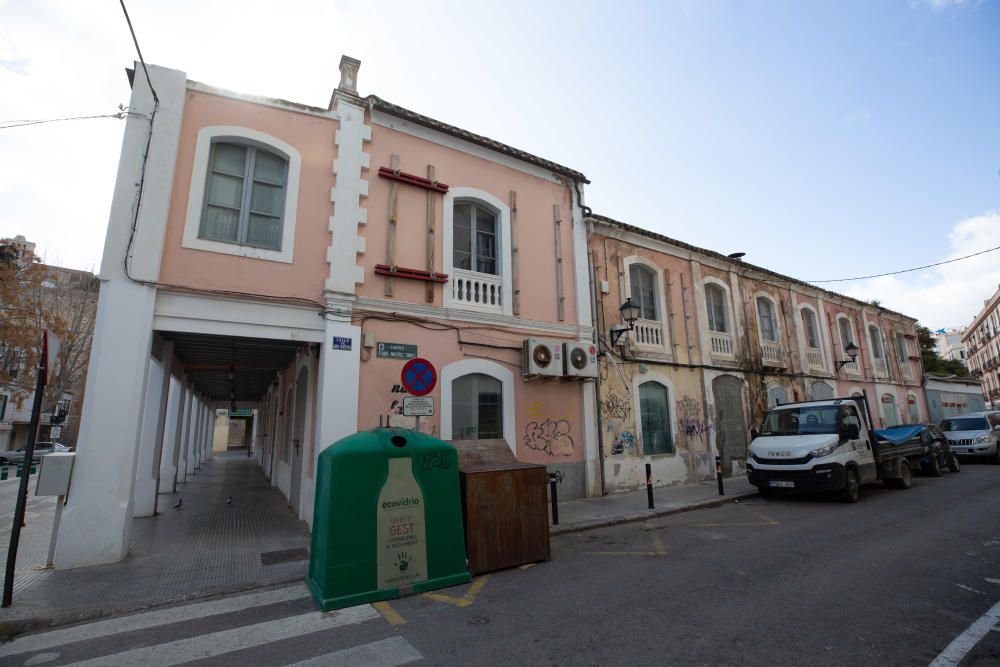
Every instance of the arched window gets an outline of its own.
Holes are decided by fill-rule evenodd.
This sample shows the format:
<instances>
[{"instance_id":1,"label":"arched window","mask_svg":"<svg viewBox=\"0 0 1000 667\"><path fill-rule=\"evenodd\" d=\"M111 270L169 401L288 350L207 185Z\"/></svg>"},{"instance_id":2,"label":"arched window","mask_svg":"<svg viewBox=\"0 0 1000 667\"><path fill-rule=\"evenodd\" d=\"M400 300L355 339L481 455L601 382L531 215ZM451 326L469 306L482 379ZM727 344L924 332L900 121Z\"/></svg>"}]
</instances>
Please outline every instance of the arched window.
<instances>
[{"instance_id":1,"label":"arched window","mask_svg":"<svg viewBox=\"0 0 1000 667\"><path fill-rule=\"evenodd\" d=\"M846 317L838 317L838 327L840 335L842 349L846 349L850 343L854 343L853 334L850 323Z\"/></svg>"},{"instance_id":2,"label":"arched window","mask_svg":"<svg viewBox=\"0 0 1000 667\"><path fill-rule=\"evenodd\" d=\"M301 156L295 148L277 137L239 126L205 126L198 131L182 241L182 247L271 261L292 263L301 165Z\"/></svg>"},{"instance_id":3,"label":"arched window","mask_svg":"<svg viewBox=\"0 0 1000 667\"><path fill-rule=\"evenodd\" d=\"M502 385L499 380L484 374L476 373L455 378L452 383L452 439L457 440L480 439L500 439L504 438L503 427L503 402Z\"/></svg>"},{"instance_id":4,"label":"arched window","mask_svg":"<svg viewBox=\"0 0 1000 667\"><path fill-rule=\"evenodd\" d=\"M656 285L657 281L656 273L648 267L638 264L632 264L629 269L630 295L632 302L640 308L640 318L648 320L658 320Z\"/></svg>"},{"instance_id":5,"label":"arched window","mask_svg":"<svg viewBox=\"0 0 1000 667\"><path fill-rule=\"evenodd\" d=\"M726 293L724 289L718 285L713 283L708 283L705 287L705 295L709 329L712 331L720 333L729 333L726 303Z\"/></svg>"},{"instance_id":6,"label":"arched window","mask_svg":"<svg viewBox=\"0 0 1000 667\"><path fill-rule=\"evenodd\" d=\"M257 147L228 142L217 142L212 144L199 238L275 250L281 250L283 212L287 174L287 160L276 154Z\"/></svg>"},{"instance_id":7,"label":"arched window","mask_svg":"<svg viewBox=\"0 0 1000 667\"><path fill-rule=\"evenodd\" d=\"M649 381L639 385L639 394L642 448L643 454L649 455L674 453L674 447L672 439L667 388L661 382Z\"/></svg>"},{"instance_id":8,"label":"arched window","mask_svg":"<svg viewBox=\"0 0 1000 667\"><path fill-rule=\"evenodd\" d=\"M802 308L801 314L805 336L805 341L808 348L817 349L820 347L818 329L815 315L811 309L807 308Z\"/></svg>"},{"instance_id":9,"label":"arched window","mask_svg":"<svg viewBox=\"0 0 1000 667\"><path fill-rule=\"evenodd\" d=\"M778 341L778 330L774 305L772 301L765 297L758 297L756 301L760 333L762 340L773 342Z\"/></svg>"},{"instance_id":10,"label":"arched window","mask_svg":"<svg viewBox=\"0 0 1000 667\"><path fill-rule=\"evenodd\" d=\"M883 359L883 352L880 331L875 325L869 325L869 332L872 354L875 359Z\"/></svg>"},{"instance_id":11,"label":"arched window","mask_svg":"<svg viewBox=\"0 0 1000 667\"><path fill-rule=\"evenodd\" d=\"M495 212L479 203L468 201L459 201L454 204L453 231L453 264L454 268L492 275L498 275L498 239L497 216Z\"/></svg>"}]
</instances>

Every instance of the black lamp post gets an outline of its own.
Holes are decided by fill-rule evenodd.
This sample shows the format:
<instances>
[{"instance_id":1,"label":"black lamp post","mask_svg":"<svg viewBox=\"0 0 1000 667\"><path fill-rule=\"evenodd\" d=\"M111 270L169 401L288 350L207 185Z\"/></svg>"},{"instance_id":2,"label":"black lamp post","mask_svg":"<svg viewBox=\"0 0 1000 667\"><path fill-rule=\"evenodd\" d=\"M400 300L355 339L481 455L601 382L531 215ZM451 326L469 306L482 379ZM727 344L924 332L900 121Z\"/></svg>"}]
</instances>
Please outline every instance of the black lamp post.
<instances>
[{"instance_id":1,"label":"black lamp post","mask_svg":"<svg viewBox=\"0 0 1000 667\"><path fill-rule=\"evenodd\" d=\"M628 326L617 325L612 327L610 331L610 341L612 345L616 345L621 337L628 331L633 330L635 321L639 318L640 308L631 302L631 297L628 297L624 303L620 306L622 320Z\"/></svg>"},{"instance_id":2,"label":"black lamp post","mask_svg":"<svg viewBox=\"0 0 1000 667\"><path fill-rule=\"evenodd\" d=\"M835 372L840 370L844 366L855 361L860 349L851 341L844 349L845 354L850 358L846 360L835 361Z\"/></svg>"}]
</instances>

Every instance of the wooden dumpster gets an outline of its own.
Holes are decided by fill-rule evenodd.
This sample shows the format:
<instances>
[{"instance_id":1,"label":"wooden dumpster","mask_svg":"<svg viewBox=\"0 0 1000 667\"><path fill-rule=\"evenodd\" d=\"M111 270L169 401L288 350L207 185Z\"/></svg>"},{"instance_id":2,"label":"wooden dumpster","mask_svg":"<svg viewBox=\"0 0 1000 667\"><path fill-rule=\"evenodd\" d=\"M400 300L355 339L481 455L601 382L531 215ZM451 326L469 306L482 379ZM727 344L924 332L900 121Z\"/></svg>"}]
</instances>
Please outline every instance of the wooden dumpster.
<instances>
[{"instance_id":1,"label":"wooden dumpster","mask_svg":"<svg viewBox=\"0 0 1000 667\"><path fill-rule=\"evenodd\" d=\"M544 465L517 463L504 440L453 441L459 452L459 465L466 547L470 574L478 574L530 563L549 560L550 554L547 497L547 471Z\"/></svg>"}]
</instances>

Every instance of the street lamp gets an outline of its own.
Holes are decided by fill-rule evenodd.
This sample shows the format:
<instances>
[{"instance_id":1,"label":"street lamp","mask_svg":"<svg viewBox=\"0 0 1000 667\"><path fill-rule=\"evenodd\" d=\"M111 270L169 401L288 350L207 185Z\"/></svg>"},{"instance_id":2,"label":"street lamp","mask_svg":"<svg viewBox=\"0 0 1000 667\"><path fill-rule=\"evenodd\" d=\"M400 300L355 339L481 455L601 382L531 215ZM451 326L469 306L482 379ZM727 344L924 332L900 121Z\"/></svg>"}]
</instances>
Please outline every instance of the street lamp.
<instances>
[{"instance_id":1,"label":"street lamp","mask_svg":"<svg viewBox=\"0 0 1000 667\"><path fill-rule=\"evenodd\" d=\"M628 297L624 303L620 306L621 317L627 326L619 325L613 326L610 331L610 341L612 345L616 345L621 337L628 331L633 330L635 321L639 318L640 308L631 302L631 297Z\"/></svg>"},{"instance_id":2,"label":"street lamp","mask_svg":"<svg viewBox=\"0 0 1000 667\"><path fill-rule=\"evenodd\" d=\"M860 349L851 340L844 349L845 354L850 358L846 360L835 361L835 372L839 371L844 366L855 361Z\"/></svg>"}]
</instances>

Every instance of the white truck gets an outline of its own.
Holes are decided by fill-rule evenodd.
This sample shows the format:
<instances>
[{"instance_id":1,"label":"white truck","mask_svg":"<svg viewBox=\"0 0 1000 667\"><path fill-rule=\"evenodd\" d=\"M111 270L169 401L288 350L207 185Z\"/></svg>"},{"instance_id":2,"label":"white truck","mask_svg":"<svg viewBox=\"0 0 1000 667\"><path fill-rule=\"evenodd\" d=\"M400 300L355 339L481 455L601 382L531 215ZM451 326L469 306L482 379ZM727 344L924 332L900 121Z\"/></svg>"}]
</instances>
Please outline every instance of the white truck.
<instances>
[{"instance_id":1,"label":"white truck","mask_svg":"<svg viewBox=\"0 0 1000 667\"><path fill-rule=\"evenodd\" d=\"M862 396L786 404L774 407L767 414L759 434L755 433L751 443L747 466L748 479L765 497L784 489L804 491L837 491L843 501L852 502L859 500L860 486L883 480L888 487L910 488L912 472L910 459L916 459L927 453L927 446L918 438L897 443L877 438L871 426L872 421L866 398Z\"/></svg>"}]
</instances>

